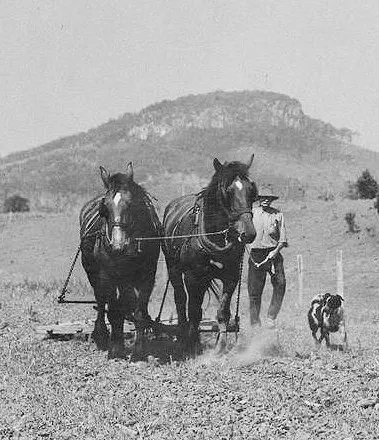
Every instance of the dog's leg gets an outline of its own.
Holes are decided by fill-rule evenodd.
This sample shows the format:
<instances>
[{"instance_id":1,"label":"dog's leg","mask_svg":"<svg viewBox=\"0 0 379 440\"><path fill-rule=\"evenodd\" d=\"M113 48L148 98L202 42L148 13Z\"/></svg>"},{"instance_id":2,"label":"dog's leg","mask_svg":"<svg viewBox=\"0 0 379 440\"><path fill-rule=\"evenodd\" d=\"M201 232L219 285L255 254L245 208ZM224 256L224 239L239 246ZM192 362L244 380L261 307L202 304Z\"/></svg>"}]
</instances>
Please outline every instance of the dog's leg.
<instances>
[{"instance_id":1,"label":"dog's leg","mask_svg":"<svg viewBox=\"0 0 379 440\"><path fill-rule=\"evenodd\" d=\"M330 337L329 332L324 330L323 335L324 340L325 338L326 345L329 349L330 347Z\"/></svg>"},{"instance_id":2,"label":"dog's leg","mask_svg":"<svg viewBox=\"0 0 379 440\"><path fill-rule=\"evenodd\" d=\"M317 328L316 330L312 330L312 336L315 342L316 349L317 348L319 348L320 344L319 340L317 336Z\"/></svg>"},{"instance_id":3,"label":"dog's leg","mask_svg":"<svg viewBox=\"0 0 379 440\"><path fill-rule=\"evenodd\" d=\"M322 329L322 327L320 331L320 336L318 340L318 341L320 345L321 343L325 337L325 335Z\"/></svg>"}]
</instances>

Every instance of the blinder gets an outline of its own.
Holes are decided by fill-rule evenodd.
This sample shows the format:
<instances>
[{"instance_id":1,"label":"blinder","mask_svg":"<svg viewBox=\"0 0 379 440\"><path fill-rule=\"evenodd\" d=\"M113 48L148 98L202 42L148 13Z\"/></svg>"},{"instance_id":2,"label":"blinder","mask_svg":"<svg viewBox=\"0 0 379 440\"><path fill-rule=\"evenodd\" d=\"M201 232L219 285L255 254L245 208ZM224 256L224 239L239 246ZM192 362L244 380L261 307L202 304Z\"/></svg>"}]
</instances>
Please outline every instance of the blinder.
<instances>
[{"instance_id":1,"label":"blinder","mask_svg":"<svg viewBox=\"0 0 379 440\"><path fill-rule=\"evenodd\" d=\"M248 208L243 208L245 209L237 210L233 211L229 213L229 224L231 224L237 221L241 216L242 215L246 213L251 214L252 214L252 211Z\"/></svg>"},{"instance_id":2,"label":"blinder","mask_svg":"<svg viewBox=\"0 0 379 440\"><path fill-rule=\"evenodd\" d=\"M103 197L100 202L99 209L99 216L102 217L107 218L108 216L108 211L105 205L105 200Z\"/></svg>"},{"instance_id":3,"label":"blinder","mask_svg":"<svg viewBox=\"0 0 379 440\"><path fill-rule=\"evenodd\" d=\"M99 209L99 216L102 217L107 218L109 217L109 213L107 208L105 204L105 198L103 197L100 202ZM109 224L110 229L113 229L113 227L119 227L124 229L128 229L129 225L129 224L125 222L115 221L110 223Z\"/></svg>"}]
</instances>

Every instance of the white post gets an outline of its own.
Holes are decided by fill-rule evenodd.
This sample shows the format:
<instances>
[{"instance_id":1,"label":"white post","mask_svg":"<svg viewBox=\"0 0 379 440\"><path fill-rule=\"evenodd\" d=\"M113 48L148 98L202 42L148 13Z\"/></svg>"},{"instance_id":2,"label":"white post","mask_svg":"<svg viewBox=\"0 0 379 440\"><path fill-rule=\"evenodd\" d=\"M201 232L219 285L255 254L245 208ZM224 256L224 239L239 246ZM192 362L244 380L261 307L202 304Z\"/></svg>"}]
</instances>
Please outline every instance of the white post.
<instances>
[{"instance_id":1,"label":"white post","mask_svg":"<svg viewBox=\"0 0 379 440\"><path fill-rule=\"evenodd\" d=\"M337 294L344 298L344 293L343 270L343 257L342 250L337 250L336 268L337 272L336 276L337 280ZM342 345L344 351L348 348L347 332L346 329L347 325L347 321L346 306L344 306L343 321L340 326L340 330L339 332L342 338Z\"/></svg>"},{"instance_id":2,"label":"white post","mask_svg":"<svg viewBox=\"0 0 379 440\"><path fill-rule=\"evenodd\" d=\"M185 194L185 185L183 182L181 185L181 196L184 196Z\"/></svg>"},{"instance_id":3,"label":"white post","mask_svg":"<svg viewBox=\"0 0 379 440\"><path fill-rule=\"evenodd\" d=\"M335 292L343 298L344 296L344 292L343 273L343 267L342 250L338 250L337 253L337 272L336 276L337 280L337 292Z\"/></svg>"},{"instance_id":4,"label":"white post","mask_svg":"<svg viewBox=\"0 0 379 440\"><path fill-rule=\"evenodd\" d=\"M298 280L298 303L301 308L303 305L303 262L302 255L297 255L297 260Z\"/></svg>"}]
</instances>

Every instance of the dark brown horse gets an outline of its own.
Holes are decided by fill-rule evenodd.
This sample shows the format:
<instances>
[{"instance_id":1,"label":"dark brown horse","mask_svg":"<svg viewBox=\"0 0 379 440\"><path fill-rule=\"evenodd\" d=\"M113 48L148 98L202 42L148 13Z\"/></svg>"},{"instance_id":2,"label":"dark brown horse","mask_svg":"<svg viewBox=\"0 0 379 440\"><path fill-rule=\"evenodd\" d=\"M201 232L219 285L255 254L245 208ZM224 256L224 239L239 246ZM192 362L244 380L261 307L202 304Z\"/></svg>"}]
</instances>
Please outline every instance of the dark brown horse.
<instances>
[{"instance_id":1,"label":"dark brown horse","mask_svg":"<svg viewBox=\"0 0 379 440\"><path fill-rule=\"evenodd\" d=\"M188 345L194 349L199 339L199 324L202 318L202 305L205 292L212 287L213 279L219 279L224 284L217 315L220 330L219 339L219 350L224 350L226 343L226 331L230 318L230 306L231 298L239 280L241 259L243 258L244 244L252 242L256 235L252 217L252 205L257 197L257 189L255 184L248 179L248 172L253 160L253 155L248 164L233 162L221 164L218 159L214 159L215 172L209 185L200 193L187 195L172 201L165 209L163 224L164 241L162 246L165 256L170 280L174 288L174 295L178 316L179 326ZM188 294L188 317L189 323L187 323L187 292Z\"/></svg>"},{"instance_id":2,"label":"dark brown horse","mask_svg":"<svg viewBox=\"0 0 379 440\"><path fill-rule=\"evenodd\" d=\"M142 351L144 333L151 320L148 314L148 303L153 288L160 249L159 236L161 226L150 198L146 191L134 181L132 164L128 163L126 174L118 173L111 175L102 167L100 167L102 179L106 190L105 194L89 201L82 209L80 215L82 263L94 291L98 313L92 337L100 349L109 349L109 358L124 357L123 323L125 318L134 321L136 329L136 336L134 348L134 356L139 357ZM106 306L111 329L110 340L105 320Z\"/></svg>"}]
</instances>

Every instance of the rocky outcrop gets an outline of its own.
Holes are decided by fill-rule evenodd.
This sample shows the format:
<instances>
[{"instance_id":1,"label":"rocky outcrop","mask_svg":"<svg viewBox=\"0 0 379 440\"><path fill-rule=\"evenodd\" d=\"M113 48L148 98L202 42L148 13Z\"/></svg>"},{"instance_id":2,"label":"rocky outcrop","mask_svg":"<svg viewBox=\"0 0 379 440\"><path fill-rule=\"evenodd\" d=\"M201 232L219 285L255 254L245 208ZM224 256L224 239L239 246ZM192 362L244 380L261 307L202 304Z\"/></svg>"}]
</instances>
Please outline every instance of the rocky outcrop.
<instances>
[{"instance_id":1,"label":"rocky outcrop","mask_svg":"<svg viewBox=\"0 0 379 440\"><path fill-rule=\"evenodd\" d=\"M353 133L348 129L339 130L331 125L308 117L303 112L300 102L285 95L268 92L217 92L205 95L191 96L169 102L165 101L145 109L139 113L136 124L131 127L128 132L128 137L146 140L152 137L163 137L172 132L190 128L206 129L213 128L224 128L249 124L269 125L276 127L286 127L311 134L320 134L346 142L351 143Z\"/></svg>"}]
</instances>

